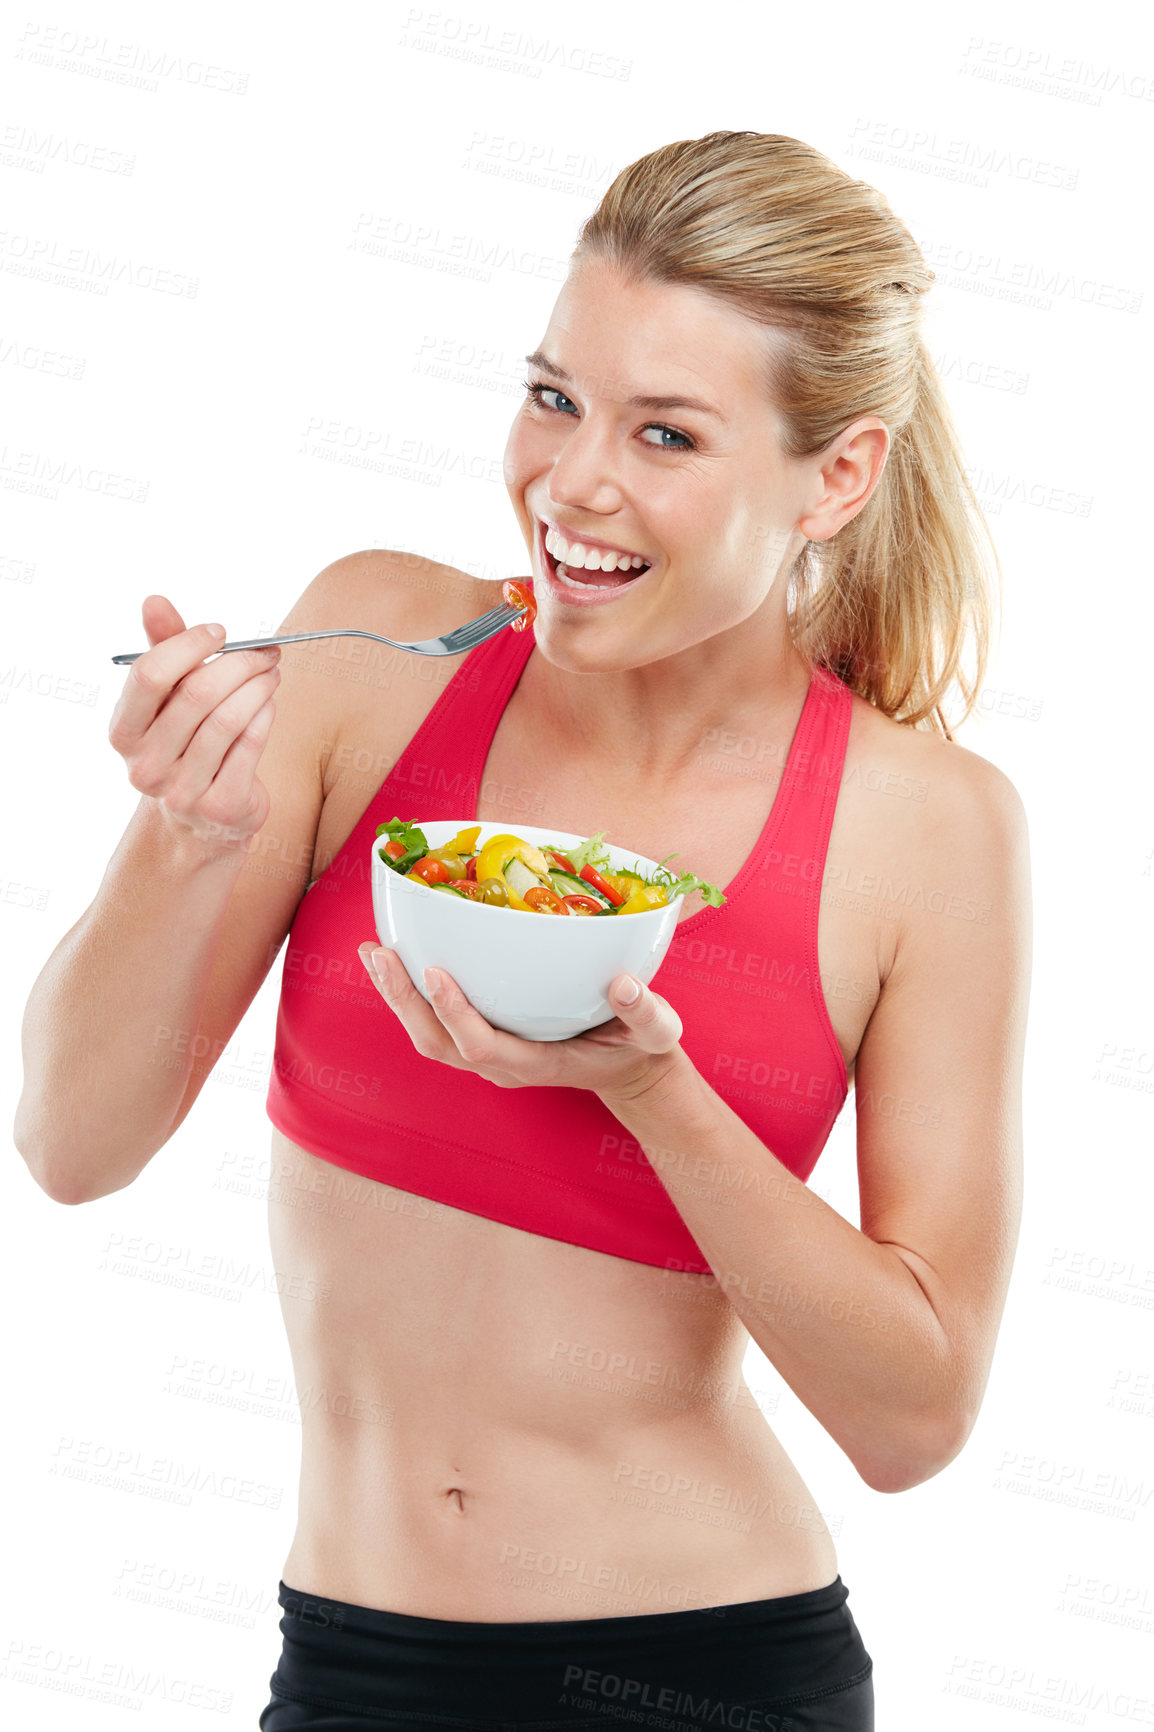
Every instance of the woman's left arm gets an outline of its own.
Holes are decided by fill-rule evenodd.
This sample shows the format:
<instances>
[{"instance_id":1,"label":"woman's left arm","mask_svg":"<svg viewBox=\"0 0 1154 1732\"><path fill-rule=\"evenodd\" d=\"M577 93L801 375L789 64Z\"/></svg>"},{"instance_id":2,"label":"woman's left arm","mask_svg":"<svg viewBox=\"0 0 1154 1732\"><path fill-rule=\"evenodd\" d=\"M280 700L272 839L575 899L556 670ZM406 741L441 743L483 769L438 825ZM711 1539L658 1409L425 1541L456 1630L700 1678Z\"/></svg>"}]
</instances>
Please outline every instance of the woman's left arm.
<instances>
[{"instance_id":1,"label":"woman's left arm","mask_svg":"<svg viewBox=\"0 0 1154 1732\"><path fill-rule=\"evenodd\" d=\"M1018 1236L1022 1184L1021 1080L1031 965L1031 906L1027 828L1021 800L1009 780L984 758L962 754L932 786L937 794L907 885L895 955L855 1062L860 1231L792 1175L706 1082L681 1049L636 1093L597 1090L607 1106L636 1137L753 1340L876 1491L899 1491L932 1477L960 1452L976 1420L991 1365Z\"/></svg>"}]
</instances>

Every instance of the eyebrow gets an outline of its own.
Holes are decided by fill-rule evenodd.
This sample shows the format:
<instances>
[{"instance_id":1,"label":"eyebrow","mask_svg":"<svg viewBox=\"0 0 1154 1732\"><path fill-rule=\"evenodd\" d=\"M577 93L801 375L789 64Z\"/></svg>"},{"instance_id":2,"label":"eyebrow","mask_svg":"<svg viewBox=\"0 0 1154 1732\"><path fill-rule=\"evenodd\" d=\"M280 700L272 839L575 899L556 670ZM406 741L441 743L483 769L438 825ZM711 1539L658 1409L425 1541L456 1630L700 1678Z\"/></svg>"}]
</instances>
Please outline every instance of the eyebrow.
<instances>
[{"instance_id":1,"label":"eyebrow","mask_svg":"<svg viewBox=\"0 0 1154 1732\"><path fill-rule=\"evenodd\" d=\"M715 407L698 399L676 395L637 395L624 400L631 406L654 411L678 409L688 409L712 415L724 422L726 418ZM536 351L524 357L527 363L560 378L566 383L574 383L572 376L554 362L541 351Z\"/></svg>"}]
</instances>

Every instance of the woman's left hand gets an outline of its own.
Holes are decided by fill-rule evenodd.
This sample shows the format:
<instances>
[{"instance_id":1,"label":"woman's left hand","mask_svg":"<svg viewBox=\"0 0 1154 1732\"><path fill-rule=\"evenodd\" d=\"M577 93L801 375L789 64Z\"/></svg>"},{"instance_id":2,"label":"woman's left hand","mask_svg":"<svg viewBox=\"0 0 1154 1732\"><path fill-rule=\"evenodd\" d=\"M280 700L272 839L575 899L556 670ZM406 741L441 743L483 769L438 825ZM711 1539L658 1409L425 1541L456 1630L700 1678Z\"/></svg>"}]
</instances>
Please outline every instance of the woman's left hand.
<instances>
[{"instance_id":1,"label":"woman's left hand","mask_svg":"<svg viewBox=\"0 0 1154 1732\"><path fill-rule=\"evenodd\" d=\"M679 1044L684 1027L669 1002L626 974L615 977L608 995L616 1014L611 1020L567 1040L543 1042L524 1039L491 1026L443 970L426 969L424 979L433 1001L432 1006L418 993L398 955L369 941L359 946L358 954L386 1003L403 1023L418 1053L460 1069L471 1070L499 1087L560 1086L590 1089L606 1100L629 1101L649 1092L688 1059ZM620 990L628 984L640 988L632 1003L624 1003Z\"/></svg>"}]
</instances>

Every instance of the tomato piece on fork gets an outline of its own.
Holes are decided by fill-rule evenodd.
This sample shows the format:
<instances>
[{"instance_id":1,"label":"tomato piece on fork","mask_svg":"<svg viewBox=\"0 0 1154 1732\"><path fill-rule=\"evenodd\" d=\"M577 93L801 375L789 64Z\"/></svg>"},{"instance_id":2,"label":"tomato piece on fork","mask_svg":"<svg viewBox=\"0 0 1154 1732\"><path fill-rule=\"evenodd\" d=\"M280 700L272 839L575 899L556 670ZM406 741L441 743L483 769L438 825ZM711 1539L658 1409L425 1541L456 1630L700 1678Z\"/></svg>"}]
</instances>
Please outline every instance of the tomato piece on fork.
<instances>
[{"instance_id":1,"label":"tomato piece on fork","mask_svg":"<svg viewBox=\"0 0 1154 1732\"><path fill-rule=\"evenodd\" d=\"M511 629L516 632L522 632L532 623L536 616L537 609L534 595L525 583L515 580L508 580L503 583L502 588L503 600L510 605L523 607L527 610L512 622Z\"/></svg>"}]
</instances>

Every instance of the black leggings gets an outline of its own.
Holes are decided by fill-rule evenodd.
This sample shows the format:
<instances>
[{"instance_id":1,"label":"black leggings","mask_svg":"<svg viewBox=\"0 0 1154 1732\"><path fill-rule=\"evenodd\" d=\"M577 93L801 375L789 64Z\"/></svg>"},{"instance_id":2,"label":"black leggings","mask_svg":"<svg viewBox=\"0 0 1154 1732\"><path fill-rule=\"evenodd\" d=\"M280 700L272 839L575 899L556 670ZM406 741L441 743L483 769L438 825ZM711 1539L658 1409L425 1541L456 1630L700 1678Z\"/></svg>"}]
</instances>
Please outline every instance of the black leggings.
<instances>
[{"instance_id":1,"label":"black leggings","mask_svg":"<svg viewBox=\"0 0 1154 1732\"><path fill-rule=\"evenodd\" d=\"M435 1727L470 1732L569 1732L580 1728L641 1727L687 1732L724 1727L730 1732L874 1732L872 1664L847 1604L848 1591L839 1575L831 1585L803 1593L709 1608L575 1620L489 1623L429 1619L312 1597L279 1583L283 1649L270 1682L272 1698L259 1717L260 1732L431 1732Z\"/></svg>"}]
</instances>

